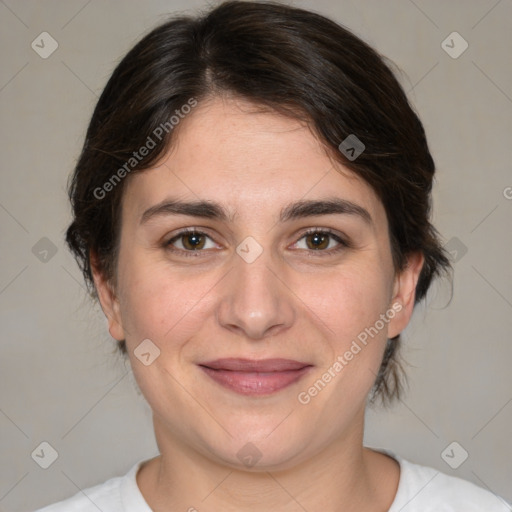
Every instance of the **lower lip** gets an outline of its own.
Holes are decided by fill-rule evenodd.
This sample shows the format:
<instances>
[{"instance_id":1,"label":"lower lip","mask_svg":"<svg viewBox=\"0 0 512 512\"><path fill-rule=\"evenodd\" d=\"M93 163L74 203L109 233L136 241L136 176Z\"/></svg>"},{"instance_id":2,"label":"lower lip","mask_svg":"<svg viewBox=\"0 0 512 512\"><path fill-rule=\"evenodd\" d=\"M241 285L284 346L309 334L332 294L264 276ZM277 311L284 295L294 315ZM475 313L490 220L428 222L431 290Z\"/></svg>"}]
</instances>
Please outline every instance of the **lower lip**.
<instances>
[{"instance_id":1,"label":"lower lip","mask_svg":"<svg viewBox=\"0 0 512 512\"><path fill-rule=\"evenodd\" d=\"M205 373L222 386L243 395L256 396L272 394L285 388L296 382L304 376L313 367L307 366L298 370L294 370L275 372L246 372L223 370L217 370L207 367L199 366Z\"/></svg>"}]
</instances>

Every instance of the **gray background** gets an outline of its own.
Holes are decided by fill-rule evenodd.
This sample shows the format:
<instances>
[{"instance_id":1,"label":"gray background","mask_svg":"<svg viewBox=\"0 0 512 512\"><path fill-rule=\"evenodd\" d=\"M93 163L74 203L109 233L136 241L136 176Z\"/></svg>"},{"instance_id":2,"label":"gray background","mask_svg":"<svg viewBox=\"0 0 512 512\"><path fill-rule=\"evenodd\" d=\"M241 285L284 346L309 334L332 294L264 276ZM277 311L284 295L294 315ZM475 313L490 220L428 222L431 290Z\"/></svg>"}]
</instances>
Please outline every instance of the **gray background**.
<instances>
[{"instance_id":1,"label":"gray background","mask_svg":"<svg viewBox=\"0 0 512 512\"><path fill-rule=\"evenodd\" d=\"M130 371L116 354L99 307L88 302L79 270L63 244L63 234L70 217L65 190L67 178L77 157L94 104L116 63L140 36L171 13L207 6L203 1L54 1L0 0L1 33L0 106L1 111L0 272L1 385L0 396L0 510L29 511L126 472L137 460L157 454L149 408L137 393ZM391 411L369 411L366 436L367 445L389 449L409 459L467 479L512 500L512 371L512 286L510 221L512 216L512 78L510 60L512 45L512 4L511 0L435 1L297 1L293 4L322 12L347 26L402 68L401 80L425 125L439 172L434 192L434 222L451 249L458 250L452 303L445 309L450 287L441 284L429 295L428 304L417 309L405 337L405 357L409 361L410 391ZM457 441L470 455L458 469L451 469L440 455L452 441ZM445 52L440 43L455 30L470 44L467 50L455 60ZM58 459L45 471L30 456L44 440L58 451ZM30 45L45 30L58 42L58 50L43 60ZM46 236L57 249L56 254L42 252L49 247ZM456 447L454 458L463 453Z\"/></svg>"}]
</instances>

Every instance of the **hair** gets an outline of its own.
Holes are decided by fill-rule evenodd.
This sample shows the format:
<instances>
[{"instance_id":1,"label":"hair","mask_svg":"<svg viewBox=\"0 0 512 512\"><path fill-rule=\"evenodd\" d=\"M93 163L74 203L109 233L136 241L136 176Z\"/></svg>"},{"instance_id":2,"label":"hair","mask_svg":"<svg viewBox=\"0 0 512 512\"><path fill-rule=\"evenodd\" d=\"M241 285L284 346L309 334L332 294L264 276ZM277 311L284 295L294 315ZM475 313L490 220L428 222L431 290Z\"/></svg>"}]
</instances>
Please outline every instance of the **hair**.
<instances>
[{"instance_id":1,"label":"hair","mask_svg":"<svg viewBox=\"0 0 512 512\"><path fill-rule=\"evenodd\" d=\"M74 219L67 229L66 240L80 267L91 295L97 297L92 276L92 256L99 271L114 285L120 230L121 199L128 175L148 169L163 156L179 133L179 124L168 122L187 105L224 95L239 97L263 108L305 122L332 157L366 181L377 194L386 211L394 269L399 272L405 268L408 254L418 251L424 254L424 262L416 288L415 304L425 296L433 279L451 268L449 259L439 240L438 232L430 223L432 186L435 169L422 124L408 102L406 95L384 58L367 44L340 25L317 13L273 2L227 1L198 16L177 16L154 28L133 47L115 68L98 101L88 127L83 147L69 184L69 193ZM387 341L383 359L371 393L371 403L379 396L385 404L400 397L406 377L398 355L399 335ZM366 147L356 159L349 159L338 147L350 135L355 135ZM147 144L150 137L155 147L135 157L135 152ZM122 354L126 354L125 339L116 343Z\"/></svg>"}]
</instances>

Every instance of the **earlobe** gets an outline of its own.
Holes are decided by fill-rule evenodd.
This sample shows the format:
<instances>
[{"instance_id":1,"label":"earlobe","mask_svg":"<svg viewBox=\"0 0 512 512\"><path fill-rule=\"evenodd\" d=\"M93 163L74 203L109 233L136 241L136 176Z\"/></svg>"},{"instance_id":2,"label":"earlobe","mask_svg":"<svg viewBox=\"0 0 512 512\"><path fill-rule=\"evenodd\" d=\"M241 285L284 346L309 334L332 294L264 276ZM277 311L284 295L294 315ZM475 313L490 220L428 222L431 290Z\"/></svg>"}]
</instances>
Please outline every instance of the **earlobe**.
<instances>
[{"instance_id":1,"label":"earlobe","mask_svg":"<svg viewBox=\"0 0 512 512\"><path fill-rule=\"evenodd\" d=\"M97 255L91 251L90 254L91 270L93 277L94 283L100 303L102 309L107 319L109 332L112 337L117 340L121 340L125 339L124 331L122 325L119 307L119 302L112 285L108 280L99 265Z\"/></svg>"},{"instance_id":2,"label":"earlobe","mask_svg":"<svg viewBox=\"0 0 512 512\"><path fill-rule=\"evenodd\" d=\"M395 276L393 291L393 296L391 300L392 307L397 313L388 325L388 338L393 338L401 333L408 324L412 315L415 303L415 295L416 287L424 262L424 255L420 252L415 252L408 255L406 267L400 273Z\"/></svg>"}]
</instances>

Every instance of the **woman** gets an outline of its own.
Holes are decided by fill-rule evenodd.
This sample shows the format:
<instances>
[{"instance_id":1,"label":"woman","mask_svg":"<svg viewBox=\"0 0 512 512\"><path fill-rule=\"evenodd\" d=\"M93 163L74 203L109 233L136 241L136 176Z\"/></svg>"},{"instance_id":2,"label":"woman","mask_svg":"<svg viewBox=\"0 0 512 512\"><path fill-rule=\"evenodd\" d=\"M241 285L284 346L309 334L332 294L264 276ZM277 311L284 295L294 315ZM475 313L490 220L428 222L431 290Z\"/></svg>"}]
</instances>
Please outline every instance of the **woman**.
<instances>
[{"instance_id":1,"label":"woman","mask_svg":"<svg viewBox=\"0 0 512 512\"><path fill-rule=\"evenodd\" d=\"M135 464L127 475L110 480L42 511L159 511L182 510L290 511L509 510L500 498L470 483L363 446L364 411L368 401L388 402L400 396L402 376L397 357L400 335L435 277L449 270L449 263L429 218L434 165L422 126L393 74L374 50L334 22L310 12L274 3L226 2L197 18L176 18L156 28L133 48L114 71L95 109L70 188L74 217L66 238L107 318L110 333L131 363L136 380L151 408L160 456Z\"/></svg>"}]
</instances>

